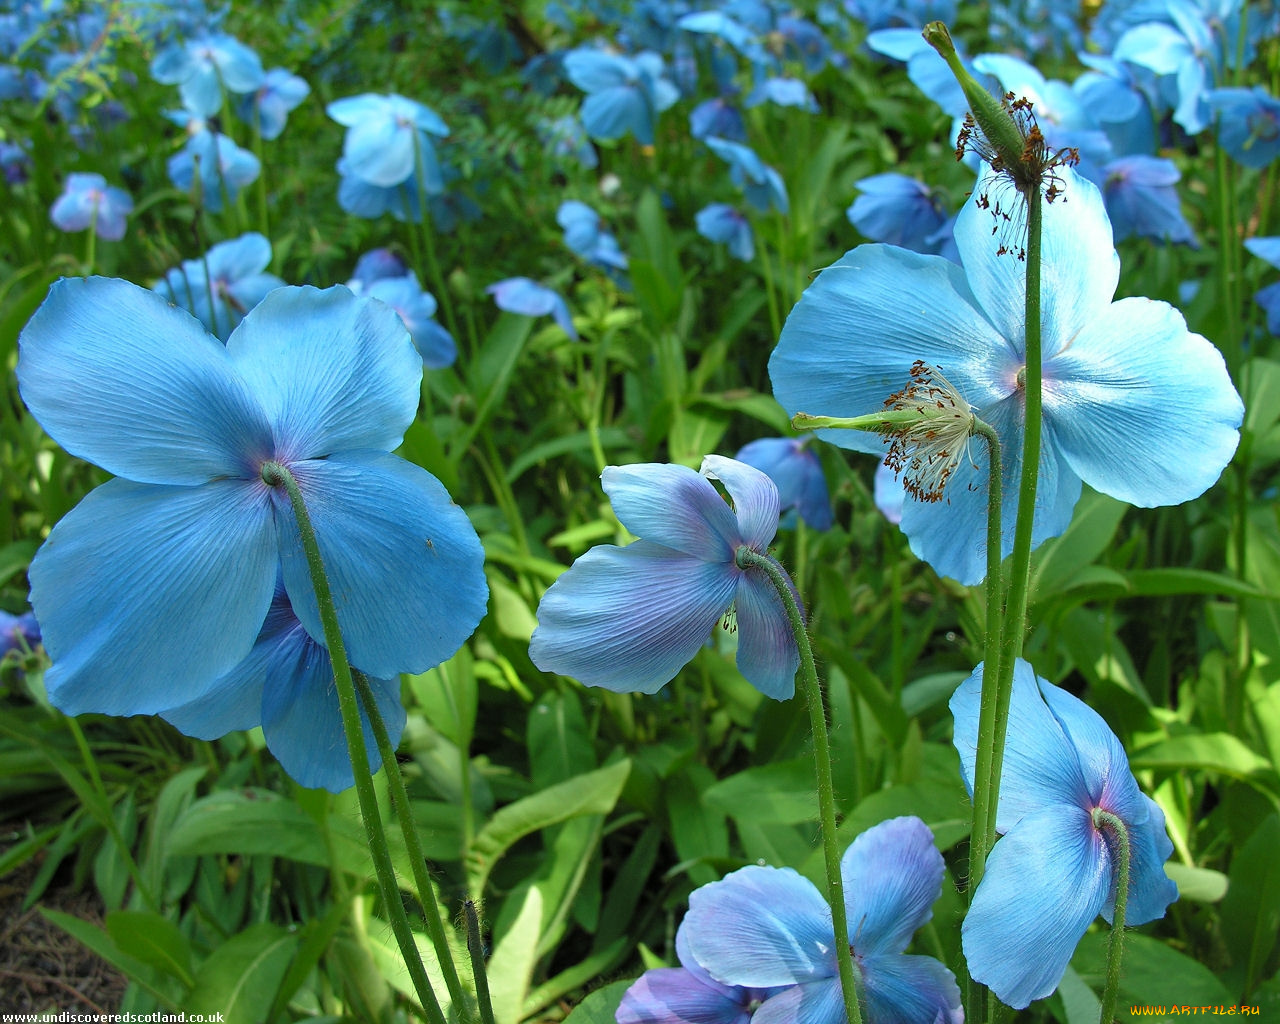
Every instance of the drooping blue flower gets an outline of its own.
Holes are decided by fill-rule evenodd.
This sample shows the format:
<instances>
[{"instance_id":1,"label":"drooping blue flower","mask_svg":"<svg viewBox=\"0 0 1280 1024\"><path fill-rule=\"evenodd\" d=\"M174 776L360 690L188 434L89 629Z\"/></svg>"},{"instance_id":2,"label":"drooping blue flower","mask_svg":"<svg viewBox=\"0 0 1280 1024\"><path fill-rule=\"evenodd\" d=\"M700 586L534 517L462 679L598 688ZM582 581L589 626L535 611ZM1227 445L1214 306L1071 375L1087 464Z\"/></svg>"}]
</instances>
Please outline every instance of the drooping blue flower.
<instances>
[{"instance_id":1,"label":"drooping blue flower","mask_svg":"<svg viewBox=\"0 0 1280 1024\"><path fill-rule=\"evenodd\" d=\"M200 697L161 712L161 716L187 735L211 741L232 732L261 726L268 748L287 773L303 786L340 792L354 785L354 774L346 752L345 736L330 656L324 645L311 637L293 611L282 578L278 578L265 620L250 653ZM367 678L393 747L399 742L406 721L398 675L391 678ZM383 762L366 712L360 709L370 772L376 772Z\"/></svg>"},{"instance_id":2,"label":"drooping blue flower","mask_svg":"<svg viewBox=\"0 0 1280 1024\"><path fill-rule=\"evenodd\" d=\"M741 212L731 205L722 203L711 203L699 210L695 216L695 221L698 232L711 241L727 245L730 253L738 260L751 261L755 254L753 233L749 220Z\"/></svg>"},{"instance_id":3,"label":"drooping blue flower","mask_svg":"<svg viewBox=\"0 0 1280 1024\"><path fill-rule=\"evenodd\" d=\"M1117 159L1103 166L1104 181L1103 192L1116 243L1135 235L1157 239L1171 243L1197 245L1194 231L1182 215L1176 184L1180 179L1180 174L1174 162L1161 158L1137 155Z\"/></svg>"},{"instance_id":4,"label":"drooping blue flower","mask_svg":"<svg viewBox=\"0 0 1280 1024\"><path fill-rule=\"evenodd\" d=\"M1258 169L1265 168L1280 154L1280 102L1270 96L1262 86L1255 86L1251 89L1237 88L1213 89L1204 97L1208 109L1217 116L1217 135L1219 143L1234 160L1247 167Z\"/></svg>"},{"instance_id":5,"label":"drooping blue flower","mask_svg":"<svg viewBox=\"0 0 1280 1024\"><path fill-rule=\"evenodd\" d=\"M615 237L605 230L602 218L592 207L578 200L563 201L557 211L557 222L564 231L564 242L569 249L589 262L606 269L625 270L629 260L621 250Z\"/></svg>"},{"instance_id":6,"label":"drooping blue flower","mask_svg":"<svg viewBox=\"0 0 1280 1024\"><path fill-rule=\"evenodd\" d=\"M358 282L361 288L381 279L402 277L410 273L408 266L402 257L388 248L377 248L363 254L357 261L351 280L347 285L359 294L359 289L351 282Z\"/></svg>"},{"instance_id":7,"label":"drooping blue flower","mask_svg":"<svg viewBox=\"0 0 1280 1024\"><path fill-rule=\"evenodd\" d=\"M334 101L325 108L331 118L348 129L344 142L342 174L379 188L391 188L407 181L412 175L420 178L429 193L443 190L442 174L431 136L448 136L450 130L441 117L430 107L397 94L382 95L367 93Z\"/></svg>"},{"instance_id":8,"label":"drooping blue flower","mask_svg":"<svg viewBox=\"0 0 1280 1024\"><path fill-rule=\"evenodd\" d=\"M806 84L799 79L781 76L759 77L743 104L749 108L768 102L785 107L797 107L815 114L819 108L816 100Z\"/></svg>"},{"instance_id":9,"label":"drooping blue flower","mask_svg":"<svg viewBox=\"0 0 1280 1024\"><path fill-rule=\"evenodd\" d=\"M721 456L706 456L701 474L681 465L647 464L606 468L601 480L621 524L641 539L625 547L600 545L580 557L543 595L529 651L537 667L619 692L657 692L696 654L731 607L736 609L738 640L737 664L744 677L767 696L782 700L791 697L800 657L780 599L763 571L739 569L735 559L739 546L764 554L776 533L779 514L777 488L763 472ZM734 502L728 506L707 477L720 479Z\"/></svg>"},{"instance_id":10,"label":"drooping blue flower","mask_svg":"<svg viewBox=\"0 0 1280 1024\"><path fill-rule=\"evenodd\" d=\"M164 712L205 695L249 654L265 623L279 573L295 613L313 640L324 634L290 499L263 481L263 465L272 460L290 468L307 503L337 606L339 624L352 665L374 679L422 671L453 655L483 616L487 596L481 545L465 515L431 474L391 454L418 410L422 364L394 310L342 288L277 288L245 317L225 345L160 296L117 279L61 279L21 334L17 374L21 396L50 436L69 452L114 473L55 526L30 566L32 601L53 664L45 678L50 701L70 715L91 712L122 715Z\"/></svg>"},{"instance_id":11,"label":"drooping blue flower","mask_svg":"<svg viewBox=\"0 0 1280 1024\"><path fill-rule=\"evenodd\" d=\"M710 977L724 985L782 988L755 1010L759 1021L801 1021L805 1024L843 1024L845 1016L835 952L836 941L849 942L861 982L858 994L866 1024L927 1021L936 1024L963 1024L960 992L951 972L933 957L904 954L915 932L932 918L932 906L940 895L945 866L928 827L916 816L886 820L860 834L841 860L849 935L833 935L831 909L814 884L792 869L750 865L693 892L685 922L689 951Z\"/></svg>"},{"instance_id":12,"label":"drooping blue flower","mask_svg":"<svg viewBox=\"0 0 1280 1024\"><path fill-rule=\"evenodd\" d=\"M665 70L661 55L651 52L643 52L629 57L590 48L578 48L567 53L562 64L571 82L587 94L580 113L582 124L590 137L606 141L620 138L629 132L643 145L653 145L656 116L674 104L679 97L678 88L665 77Z\"/></svg>"},{"instance_id":13,"label":"drooping blue flower","mask_svg":"<svg viewBox=\"0 0 1280 1024\"><path fill-rule=\"evenodd\" d=\"M79 231L92 228L98 237L116 242L124 237L127 215L133 211L133 201L127 192L114 186L109 186L103 176L95 173L74 173L68 176L63 193L53 205L50 214L52 222L63 231Z\"/></svg>"},{"instance_id":14,"label":"drooping blue flower","mask_svg":"<svg viewBox=\"0 0 1280 1024\"><path fill-rule=\"evenodd\" d=\"M362 286L358 292L381 301L395 309L408 329L426 369L438 369L452 365L457 355L456 343L448 331L434 319L438 304L434 297L423 289L415 273L410 272L398 277L385 277ZM360 285L357 280L351 284Z\"/></svg>"},{"instance_id":15,"label":"drooping blue flower","mask_svg":"<svg viewBox=\"0 0 1280 1024\"><path fill-rule=\"evenodd\" d=\"M1254 295L1255 300L1267 313L1268 330L1274 335L1280 336L1280 281L1263 288ZM1244 243L1249 252L1280 270L1280 236L1248 239Z\"/></svg>"},{"instance_id":16,"label":"drooping blue flower","mask_svg":"<svg viewBox=\"0 0 1280 1024\"><path fill-rule=\"evenodd\" d=\"M1030 664L1019 658L1015 666L996 825L1003 837L995 845L961 930L963 947L972 978L989 986L1004 1003L1019 1009L1054 992L1081 936L1100 913L1110 922L1114 913L1117 864L1114 837L1093 820L1095 808L1119 817L1130 835L1131 871L1125 925L1136 926L1161 917L1179 893L1162 866L1173 851L1160 807L1139 790L1121 743L1098 714L1074 696L1036 676ZM953 695L950 704L955 720L954 740L966 785L972 794L976 755L982 670L981 664Z\"/></svg>"},{"instance_id":17,"label":"drooping blue flower","mask_svg":"<svg viewBox=\"0 0 1280 1024\"><path fill-rule=\"evenodd\" d=\"M516 277L501 281L487 287L486 292L492 295L497 306L504 311L530 316L551 315L557 324L573 339L577 341L578 335L565 301L557 292L526 277Z\"/></svg>"},{"instance_id":18,"label":"drooping blue flower","mask_svg":"<svg viewBox=\"0 0 1280 1024\"><path fill-rule=\"evenodd\" d=\"M767 212L774 209L783 214L789 213L789 201L784 182L777 171L764 163L752 149L745 145L714 137L707 137L704 141L712 151L729 165L731 181L741 189L750 205L761 212Z\"/></svg>"},{"instance_id":19,"label":"drooping blue flower","mask_svg":"<svg viewBox=\"0 0 1280 1024\"><path fill-rule=\"evenodd\" d=\"M339 205L347 213L367 219L375 219L389 213L397 220L410 223L420 223L422 219L422 205L417 176L413 175L397 185L381 186L369 183L351 172L347 161L344 157L338 161L336 167L340 176L338 195ZM442 175L434 185L428 182L428 192L432 187L443 188Z\"/></svg>"},{"instance_id":20,"label":"drooping blue flower","mask_svg":"<svg viewBox=\"0 0 1280 1024\"><path fill-rule=\"evenodd\" d=\"M233 202L240 189L256 180L260 171L260 161L253 153L240 147L230 138L220 133L205 131L190 136L182 149L168 160L167 169L171 182L180 190L191 191L198 175L201 201L208 212L217 213L222 210L224 198Z\"/></svg>"},{"instance_id":21,"label":"drooping blue flower","mask_svg":"<svg viewBox=\"0 0 1280 1024\"><path fill-rule=\"evenodd\" d=\"M184 261L180 267L169 270L153 289L171 303L194 315L209 332L224 341L251 310L271 291L286 284L282 279L266 272L272 258L271 244L262 234L251 232L238 238L215 244L202 259Z\"/></svg>"},{"instance_id":22,"label":"drooping blue flower","mask_svg":"<svg viewBox=\"0 0 1280 1024\"><path fill-rule=\"evenodd\" d=\"M746 140L746 128L742 113L729 96L720 96L699 103L690 113L690 129L693 139L703 139L712 136L744 144Z\"/></svg>"},{"instance_id":23,"label":"drooping blue flower","mask_svg":"<svg viewBox=\"0 0 1280 1024\"><path fill-rule=\"evenodd\" d=\"M179 85L184 106L206 118L219 112L223 102L223 88L237 94L253 93L262 84L264 73L260 58L249 47L232 37L222 33L210 33L183 43L175 42L158 53L151 65L151 76L161 83Z\"/></svg>"},{"instance_id":24,"label":"drooping blue flower","mask_svg":"<svg viewBox=\"0 0 1280 1024\"><path fill-rule=\"evenodd\" d=\"M1147 70L1159 77L1160 97L1169 96L1174 120L1190 134L1197 134L1210 124L1204 95L1212 86L1221 65L1222 47L1207 19L1186 3L1171 3L1167 5L1170 21L1146 21L1123 32L1112 50L1112 58Z\"/></svg>"},{"instance_id":25,"label":"drooping blue flower","mask_svg":"<svg viewBox=\"0 0 1280 1024\"><path fill-rule=\"evenodd\" d=\"M872 241L884 242L923 253L937 253L931 241L947 220L947 211L936 192L916 179L894 173L883 173L859 180L853 184L861 193L846 211L848 219L861 234Z\"/></svg>"},{"instance_id":26,"label":"drooping blue flower","mask_svg":"<svg viewBox=\"0 0 1280 1024\"><path fill-rule=\"evenodd\" d=\"M240 117L251 125L257 124L262 138L266 140L274 140L283 132L289 113L300 105L310 92L310 87L306 81L283 68L274 68L267 71L260 86L252 92L241 97L237 105L237 111Z\"/></svg>"},{"instance_id":27,"label":"drooping blue flower","mask_svg":"<svg viewBox=\"0 0 1280 1024\"><path fill-rule=\"evenodd\" d=\"M1142 507L1181 503L1199 495L1216 481L1238 444L1243 408L1220 354L1205 338L1189 332L1180 313L1165 303L1134 297L1112 302L1120 268L1100 193L1092 184L1063 168L1066 203L1045 204L1043 220L1043 436L1032 544L1059 534L1068 525L1083 480L1104 493ZM961 265L885 245L861 245L821 273L790 314L769 365L775 393L787 412L847 417L879 412L890 394L902 389L917 359L943 371L964 403L999 433L1003 462L1004 554L1010 552L1022 451L1024 264L997 254L990 214L977 205L991 184L981 180L956 220L955 233ZM943 501L907 499L901 524L914 552L942 574L971 585L984 578L987 493L986 445L976 441L946 453L955 467ZM884 452L883 438L867 431L822 430L819 437L855 451Z\"/></svg>"},{"instance_id":28,"label":"drooping blue flower","mask_svg":"<svg viewBox=\"0 0 1280 1024\"><path fill-rule=\"evenodd\" d=\"M0 609L0 662L13 652L22 653L26 650L35 648L41 641L41 633L34 613L30 611L15 615Z\"/></svg>"},{"instance_id":29,"label":"drooping blue flower","mask_svg":"<svg viewBox=\"0 0 1280 1024\"><path fill-rule=\"evenodd\" d=\"M808 443L811 438L780 437L758 439L749 443L737 452L735 459L766 473L778 488L780 508L784 514L798 515L812 528L825 531L832 526L833 515L822 464ZM791 525L785 515L781 525Z\"/></svg>"}]
</instances>

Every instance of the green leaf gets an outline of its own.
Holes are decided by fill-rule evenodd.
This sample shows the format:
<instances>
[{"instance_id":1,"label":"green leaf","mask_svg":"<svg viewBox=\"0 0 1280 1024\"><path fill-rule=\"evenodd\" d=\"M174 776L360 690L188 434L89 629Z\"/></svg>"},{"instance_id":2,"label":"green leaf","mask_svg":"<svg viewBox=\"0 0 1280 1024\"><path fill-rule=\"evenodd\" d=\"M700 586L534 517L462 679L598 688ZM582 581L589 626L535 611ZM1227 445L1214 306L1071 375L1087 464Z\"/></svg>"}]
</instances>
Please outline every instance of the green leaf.
<instances>
[{"instance_id":1,"label":"green leaf","mask_svg":"<svg viewBox=\"0 0 1280 1024\"><path fill-rule=\"evenodd\" d=\"M1068 527L1061 536L1046 541L1038 550L1032 572L1031 593L1036 604L1048 600L1057 593L1070 587L1072 578L1096 559L1110 544L1129 506L1115 499L1086 488L1076 508Z\"/></svg>"},{"instance_id":2,"label":"green leaf","mask_svg":"<svg viewBox=\"0 0 1280 1024\"><path fill-rule=\"evenodd\" d=\"M1210 733L1176 736L1137 750L1131 758L1131 766L1135 769L1199 769L1221 773L1231 777L1257 784L1264 783L1273 791L1277 789L1275 775L1268 760L1253 751L1235 736L1225 733Z\"/></svg>"},{"instance_id":3,"label":"green leaf","mask_svg":"<svg viewBox=\"0 0 1280 1024\"><path fill-rule=\"evenodd\" d=\"M532 331L534 318L522 315L503 312L482 343L476 358L468 363L466 375L468 385L476 405L474 417L451 442L451 453L455 458L469 449L475 438L504 398L524 346Z\"/></svg>"},{"instance_id":4,"label":"green leaf","mask_svg":"<svg viewBox=\"0 0 1280 1024\"><path fill-rule=\"evenodd\" d=\"M7 544L0 548L0 585L4 585L18 572L26 570L38 547L36 541L26 540L19 540Z\"/></svg>"},{"instance_id":5,"label":"green leaf","mask_svg":"<svg viewBox=\"0 0 1280 1024\"><path fill-rule=\"evenodd\" d=\"M1235 1002L1217 977L1205 966L1156 939L1130 931L1126 936L1119 993L1118 1018L1131 1020L1129 1006L1167 1006L1172 1002L1202 1006L1227 1006ZM1104 989L1109 930L1101 929L1086 933L1071 960L1071 965L1090 988L1099 993Z\"/></svg>"},{"instance_id":6,"label":"green leaf","mask_svg":"<svg viewBox=\"0 0 1280 1024\"><path fill-rule=\"evenodd\" d=\"M716 783L705 790L702 797L704 804L722 811L732 817L755 823L789 824L816 821L818 810L815 778L812 758L798 758L747 769Z\"/></svg>"},{"instance_id":7,"label":"green leaf","mask_svg":"<svg viewBox=\"0 0 1280 1024\"><path fill-rule=\"evenodd\" d=\"M627 990L634 983L631 979L612 983L591 993L564 1019L563 1024L615 1024L617 1011Z\"/></svg>"},{"instance_id":8,"label":"green leaf","mask_svg":"<svg viewBox=\"0 0 1280 1024\"><path fill-rule=\"evenodd\" d=\"M71 914L42 907L38 909L42 916L65 931L148 993L162 1006L168 1009L178 1010L177 996L166 992L154 969L144 962L121 951L108 934L86 921Z\"/></svg>"},{"instance_id":9,"label":"green leaf","mask_svg":"<svg viewBox=\"0 0 1280 1024\"><path fill-rule=\"evenodd\" d=\"M478 706L478 688L468 647L464 645L451 659L424 673L408 676L410 688L433 728L446 737L456 746L463 749L470 747Z\"/></svg>"},{"instance_id":10,"label":"green leaf","mask_svg":"<svg viewBox=\"0 0 1280 1024\"><path fill-rule=\"evenodd\" d=\"M519 913L513 925L496 943L486 971L495 1020L499 1024L519 1024L525 997L528 991L536 962L542 915L542 894L536 883L528 888Z\"/></svg>"},{"instance_id":11,"label":"green leaf","mask_svg":"<svg viewBox=\"0 0 1280 1024\"><path fill-rule=\"evenodd\" d=\"M1280 815L1273 813L1267 817L1232 858L1228 876L1229 885L1221 906L1222 935L1237 965L1244 969L1242 988L1246 997L1260 981L1263 969L1275 947L1280 926L1280 858L1276 854L1280 847Z\"/></svg>"},{"instance_id":12,"label":"green leaf","mask_svg":"<svg viewBox=\"0 0 1280 1024\"><path fill-rule=\"evenodd\" d=\"M1057 994L1061 999L1067 1024L1098 1024L1101 1011L1101 1004L1099 998L1080 977L1072 967L1068 965L1058 986Z\"/></svg>"},{"instance_id":13,"label":"green leaf","mask_svg":"<svg viewBox=\"0 0 1280 1024\"><path fill-rule=\"evenodd\" d=\"M1229 597L1261 598L1274 597L1251 583L1226 575L1198 569L1171 567L1128 571L1127 577L1133 596L1162 596L1198 594Z\"/></svg>"},{"instance_id":14,"label":"green leaf","mask_svg":"<svg viewBox=\"0 0 1280 1024\"><path fill-rule=\"evenodd\" d=\"M106 919L107 932L122 952L152 966L177 979L188 987L193 983L190 945L186 937L173 922L153 912L124 910L108 913Z\"/></svg>"},{"instance_id":15,"label":"green leaf","mask_svg":"<svg viewBox=\"0 0 1280 1024\"><path fill-rule=\"evenodd\" d=\"M536 831L583 814L607 814L613 809L630 772L631 761L623 760L604 768L577 776L499 809L477 834L466 857L467 889L473 897L483 895L489 873L498 859L518 840Z\"/></svg>"},{"instance_id":16,"label":"green leaf","mask_svg":"<svg viewBox=\"0 0 1280 1024\"><path fill-rule=\"evenodd\" d=\"M1228 884L1227 876L1216 870L1202 868L1171 861L1165 865L1166 875L1177 884L1179 899L1196 902L1215 903L1222 899L1227 890Z\"/></svg>"},{"instance_id":17,"label":"green leaf","mask_svg":"<svg viewBox=\"0 0 1280 1024\"><path fill-rule=\"evenodd\" d=\"M667 779L663 790L669 819L671 838L681 863L695 862L687 865L687 873L695 884L705 884L718 878L720 874L704 861L725 857L729 852L729 837L726 816L702 803L702 795L714 783L714 775L703 764L691 763L678 773Z\"/></svg>"},{"instance_id":18,"label":"green leaf","mask_svg":"<svg viewBox=\"0 0 1280 1024\"><path fill-rule=\"evenodd\" d=\"M549 691L530 709L527 727L527 742L533 786L538 790L562 782L575 775L591 771L597 767L593 747L580 701L572 691L565 693Z\"/></svg>"},{"instance_id":19,"label":"green leaf","mask_svg":"<svg viewBox=\"0 0 1280 1024\"><path fill-rule=\"evenodd\" d=\"M193 988L186 1002L191 1011L208 1015L221 1012L224 1024L262 1024L298 946L298 937L273 924L264 922L250 926L217 948L199 967Z\"/></svg>"}]
</instances>

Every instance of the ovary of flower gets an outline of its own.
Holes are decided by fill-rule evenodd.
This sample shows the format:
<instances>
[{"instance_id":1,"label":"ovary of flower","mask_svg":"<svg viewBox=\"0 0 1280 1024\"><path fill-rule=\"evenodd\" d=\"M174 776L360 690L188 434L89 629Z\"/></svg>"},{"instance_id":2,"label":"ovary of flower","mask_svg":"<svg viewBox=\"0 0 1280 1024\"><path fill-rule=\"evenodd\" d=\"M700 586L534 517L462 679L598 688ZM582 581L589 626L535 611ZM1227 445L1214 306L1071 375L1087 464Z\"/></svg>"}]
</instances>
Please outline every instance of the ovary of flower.
<instances>
[{"instance_id":1,"label":"ovary of flower","mask_svg":"<svg viewBox=\"0 0 1280 1024\"><path fill-rule=\"evenodd\" d=\"M894 432L885 431L890 446L884 463L899 476L907 493L921 502L935 502L942 499L948 482L957 466L968 454L968 446L977 418L970 406L938 368L918 360L911 367L909 384L885 400L886 409L898 412L914 412L918 418Z\"/></svg>"}]
</instances>

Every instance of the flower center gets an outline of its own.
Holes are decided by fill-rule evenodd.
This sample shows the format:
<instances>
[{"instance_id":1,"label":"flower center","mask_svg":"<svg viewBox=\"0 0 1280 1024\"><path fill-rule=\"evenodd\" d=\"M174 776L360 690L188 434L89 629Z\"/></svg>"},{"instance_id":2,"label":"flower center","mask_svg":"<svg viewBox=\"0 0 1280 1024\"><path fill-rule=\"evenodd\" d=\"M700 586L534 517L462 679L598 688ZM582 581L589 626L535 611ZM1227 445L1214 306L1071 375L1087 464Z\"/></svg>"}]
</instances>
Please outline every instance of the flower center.
<instances>
[{"instance_id":1,"label":"flower center","mask_svg":"<svg viewBox=\"0 0 1280 1024\"><path fill-rule=\"evenodd\" d=\"M938 368L918 360L912 366L908 385L885 400L886 408L896 411L913 411L919 414L919 419L886 435L890 445L884 463L900 477L906 492L916 500L933 503L941 500L950 478L968 451L968 443L976 418L974 411Z\"/></svg>"}]
</instances>

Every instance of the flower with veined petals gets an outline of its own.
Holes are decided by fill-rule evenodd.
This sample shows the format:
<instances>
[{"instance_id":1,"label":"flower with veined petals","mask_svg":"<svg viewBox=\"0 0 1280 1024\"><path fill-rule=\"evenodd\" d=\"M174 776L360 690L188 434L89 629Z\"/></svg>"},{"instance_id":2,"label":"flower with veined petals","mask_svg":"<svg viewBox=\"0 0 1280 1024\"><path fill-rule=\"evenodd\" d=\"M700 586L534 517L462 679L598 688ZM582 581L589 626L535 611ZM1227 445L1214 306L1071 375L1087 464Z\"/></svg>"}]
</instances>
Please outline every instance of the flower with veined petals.
<instances>
[{"instance_id":1,"label":"flower with veined petals","mask_svg":"<svg viewBox=\"0 0 1280 1024\"><path fill-rule=\"evenodd\" d=\"M990 987L1006 1004L1019 1009L1054 992L1081 936L1100 912L1110 923L1114 913L1118 866L1115 837L1094 821L1095 808L1118 817L1130 834L1131 866L1125 925L1134 926L1162 917L1178 893L1162 866L1173 851L1160 807L1138 789L1123 748L1103 719L1079 699L1036 676L1030 664L1019 658L1015 667L996 823L1003 837L996 842L962 928L963 949L973 978ZM973 792L982 678L981 664L952 696L950 706L955 719L954 739L967 788Z\"/></svg>"},{"instance_id":2,"label":"flower with veined petals","mask_svg":"<svg viewBox=\"0 0 1280 1024\"><path fill-rule=\"evenodd\" d=\"M779 516L777 488L766 474L742 463L714 455L705 457L701 474L681 465L647 464L605 468L601 482L621 523L640 539L626 547L599 545L580 557L544 594L530 646L530 657L539 668L619 692L657 692L695 655L730 608L736 608L739 670L759 691L778 700L791 697L800 656L780 599L763 570L739 568L736 558L741 546L763 555L775 535ZM730 508L707 477L719 478L732 500Z\"/></svg>"},{"instance_id":3,"label":"flower with veined petals","mask_svg":"<svg viewBox=\"0 0 1280 1024\"><path fill-rule=\"evenodd\" d=\"M711 978L725 985L783 988L755 1010L759 1020L803 1022L807 1024L845 1024L845 1012L838 973L830 907L815 885L792 869L752 865L692 892L685 925L690 953ZM917 817L901 817L882 822L860 834L841 859L850 946L860 978L859 996L865 1024L894 1024L923 1021L939 1024L963 1024L960 992L951 972L932 957L904 953L914 933L931 919L933 903L940 897L945 866L928 827Z\"/></svg>"},{"instance_id":4,"label":"flower with veined petals","mask_svg":"<svg viewBox=\"0 0 1280 1024\"><path fill-rule=\"evenodd\" d=\"M247 315L223 345L186 312L125 281L91 278L59 280L22 333L17 375L23 400L50 436L69 452L118 475L93 491L55 526L30 566L32 602L53 664L45 678L50 701L65 712L127 715L163 712L202 696L250 653L267 617L279 572L296 615L312 639L322 639L321 616L289 497L264 481L264 469L279 463L294 475L308 508L336 604L339 625L352 666L375 679L423 671L452 656L484 615L487 594L482 548L470 523L433 475L391 454L417 412L423 363L393 309L340 288L277 288Z\"/></svg>"},{"instance_id":5,"label":"flower with veined petals","mask_svg":"<svg viewBox=\"0 0 1280 1024\"><path fill-rule=\"evenodd\" d=\"M1064 197L1043 207L1042 318L1043 437L1032 539L1035 546L1065 530L1084 481L1101 492L1142 507L1181 503L1199 495L1216 481L1238 444L1243 407L1219 352L1204 338L1188 331L1181 314L1163 302L1134 297L1112 301L1120 270L1101 196L1093 185L1061 166ZM769 364L775 395L788 412L848 418L878 412L919 360L945 372L955 391L1000 436L1003 468L1003 552L1011 551L1021 466L1023 405L1025 264L997 253L989 214L977 205L988 185L980 182L957 218L955 233L961 264L880 244L857 247L821 273L790 314ZM970 585L983 579L986 568L987 451L981 442L955 467L943 502L906 501L901 524L914 552L941 573ZM822 439L856 451L882 451L882 437L869 431L819 430Z\"/></svg>"}]
</instances>

